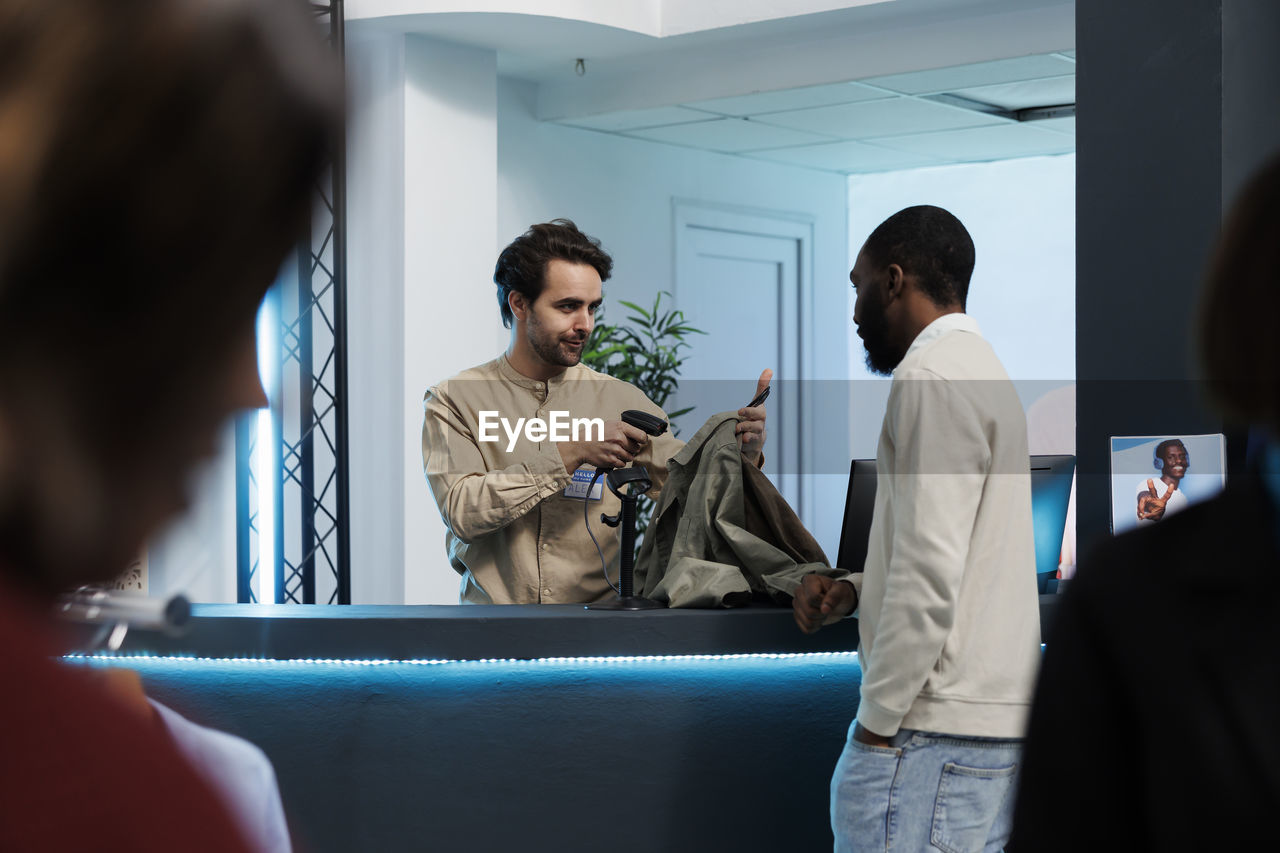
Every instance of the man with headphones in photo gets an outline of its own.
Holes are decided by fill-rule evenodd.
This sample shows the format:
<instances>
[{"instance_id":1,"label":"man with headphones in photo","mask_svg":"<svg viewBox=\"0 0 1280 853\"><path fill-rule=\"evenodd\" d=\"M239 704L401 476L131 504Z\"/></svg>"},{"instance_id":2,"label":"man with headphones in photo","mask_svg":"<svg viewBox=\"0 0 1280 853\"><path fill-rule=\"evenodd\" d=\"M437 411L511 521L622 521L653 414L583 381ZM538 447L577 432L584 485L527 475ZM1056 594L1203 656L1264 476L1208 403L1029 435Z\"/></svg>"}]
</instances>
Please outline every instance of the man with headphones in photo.
<instances>
[{"instance_id":1,"label":"man with headphones in photo","mask_svg":"<svg viewBox=\"0 0 1280 853\"><path fill-rule=\"evenodd\" d=\"M1189 455L1181 439L1166 439L1157 445L1153 454L1153 465L1161 474L1158 482L1153 478L1144 479L1137 487L1137 518L1139 524L1150 523L1186 508L1188 500L1184 492L1180 490L1181 481L1190 465Z\"/></svg>"}]
</instances>

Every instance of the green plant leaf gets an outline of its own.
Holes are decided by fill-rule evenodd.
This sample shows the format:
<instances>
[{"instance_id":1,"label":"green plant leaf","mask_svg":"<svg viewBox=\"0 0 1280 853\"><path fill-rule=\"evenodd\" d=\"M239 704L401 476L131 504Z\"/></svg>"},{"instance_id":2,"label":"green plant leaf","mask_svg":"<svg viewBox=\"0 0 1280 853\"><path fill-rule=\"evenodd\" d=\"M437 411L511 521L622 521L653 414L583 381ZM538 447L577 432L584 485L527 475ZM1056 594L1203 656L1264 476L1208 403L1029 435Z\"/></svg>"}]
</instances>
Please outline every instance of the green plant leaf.
<instances>
[{"instance_id":1,"label":"green plant leaf","mask_svg":"<svg viewBox=\"0 0 1280 853\"><path fill-rule=\"evenodd\" d=\"M675 300L670 292L662 289L656 296L651 310L621 299L618 304L632 312L624 324L604 323L604 310L597 311L597 321L583 354L583 363L598 371L633 384L658 406L664 408L671 397L678 389L680 369L686 360L690 344L684 336L707 333L689 323L683 311L675 307L662 311L664 299ZM645 529L652 506L651 502L638 516L638 530ZM694 407L687 407L668 415L671 421L692 411ZM673 422L673 432L679 431Z\"/></svg>"},{"instance_id":2,"label":"green plant leaf","mask_svg":"<svg viewBox=\"0 0 1280 853\"><path fill-rule=\"evenodd\" d=\"M620 304L643 315L648 316L648 312L635 303L623 300L619 300L619 304Z\"/></svg>"}]
</instances>

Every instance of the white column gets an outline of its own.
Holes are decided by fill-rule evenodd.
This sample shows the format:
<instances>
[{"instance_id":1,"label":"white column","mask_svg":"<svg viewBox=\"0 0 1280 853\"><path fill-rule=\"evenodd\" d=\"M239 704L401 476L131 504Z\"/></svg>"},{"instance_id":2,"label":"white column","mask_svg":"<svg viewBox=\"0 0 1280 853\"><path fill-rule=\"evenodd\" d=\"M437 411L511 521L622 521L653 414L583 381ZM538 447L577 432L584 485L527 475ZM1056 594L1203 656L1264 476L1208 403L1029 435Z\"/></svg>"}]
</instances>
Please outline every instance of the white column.
<instances>
[{"instance_id":1,"label":"white column","mask_svg":"<svg viewBox=\"0 0 1280 853\"><path fill-rule=\"evenodd\" d=\"M458 578L444 556L444 528L422 475L420 444L423 393L429 385L495 356L506 346L491 283L496 241L497 125L496 121L496 53L412 35L357 33L348 44L351 109L348 181L352 596L355 603L457 603Z\"/></svg>"},{"instance_id":2,"label":"white column","mask_svg":"<svg viewBox=\"0 0 1280 853\"><path fill-rule=\"evenodd\" d=\"M406 475L401 422L403 375L403 330L400 316L404 299L404 35L387 33L373 34L351 26L346 47L349 100L347 167L348 208L348 349L351 584L352 603L403 603L404 519L400 500Z\"/></svg>"}]
</instances>

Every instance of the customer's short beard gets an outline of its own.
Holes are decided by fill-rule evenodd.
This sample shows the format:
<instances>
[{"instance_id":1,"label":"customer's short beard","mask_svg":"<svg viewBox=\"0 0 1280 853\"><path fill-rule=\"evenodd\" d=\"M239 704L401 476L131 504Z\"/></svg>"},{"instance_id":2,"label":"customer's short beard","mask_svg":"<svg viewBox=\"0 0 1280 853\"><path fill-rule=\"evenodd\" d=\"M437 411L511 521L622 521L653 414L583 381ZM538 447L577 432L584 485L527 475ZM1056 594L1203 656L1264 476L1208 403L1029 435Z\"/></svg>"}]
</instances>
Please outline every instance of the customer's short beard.
<instances>
[{"instance_id":1,"label":"customer's short beard","mask_svg":"<svg viewBox=\"0 0 1280 853\"><path fill-rule=\"evenodd\" d=\"M888 342L888 326L885 314L881 313L868 318L859 326L858 331L863 341L865 352L865 362L868 370L875 375L889 376L902 360L903 355Z\"/></svg>"}]
</instances>

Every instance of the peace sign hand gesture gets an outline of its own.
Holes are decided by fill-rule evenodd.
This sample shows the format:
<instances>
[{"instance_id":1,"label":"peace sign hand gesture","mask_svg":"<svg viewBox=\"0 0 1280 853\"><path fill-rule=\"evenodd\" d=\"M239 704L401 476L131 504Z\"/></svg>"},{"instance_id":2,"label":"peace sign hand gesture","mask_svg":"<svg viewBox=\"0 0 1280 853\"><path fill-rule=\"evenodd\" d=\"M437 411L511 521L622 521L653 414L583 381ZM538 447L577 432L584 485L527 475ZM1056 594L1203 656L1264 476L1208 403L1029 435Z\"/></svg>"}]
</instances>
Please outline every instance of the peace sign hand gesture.
<instances>
[{"instance_id":1,"label":"peace sign hand gesture","mask_svg":"<svg viewBox=\"0 0 1280 853\"><path fill-rule=\"evenodd\" d=\"M1148 493L1138 495L1138 501L1137 516L1139 520L1159 520L1163 517L1169 500L1177 488L1177 483L1170 484L1164 495L1160 496L1152 479L1147 479Z\"/></svg>"}]
</instances>

